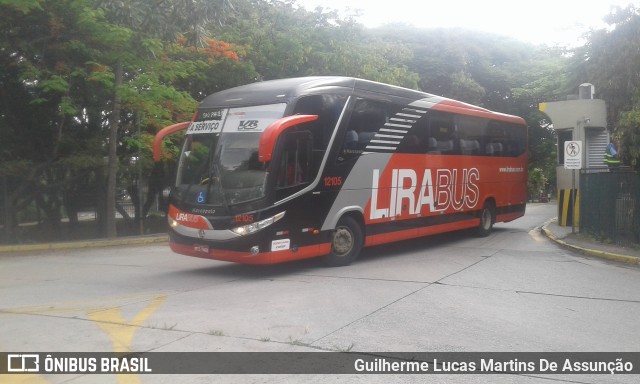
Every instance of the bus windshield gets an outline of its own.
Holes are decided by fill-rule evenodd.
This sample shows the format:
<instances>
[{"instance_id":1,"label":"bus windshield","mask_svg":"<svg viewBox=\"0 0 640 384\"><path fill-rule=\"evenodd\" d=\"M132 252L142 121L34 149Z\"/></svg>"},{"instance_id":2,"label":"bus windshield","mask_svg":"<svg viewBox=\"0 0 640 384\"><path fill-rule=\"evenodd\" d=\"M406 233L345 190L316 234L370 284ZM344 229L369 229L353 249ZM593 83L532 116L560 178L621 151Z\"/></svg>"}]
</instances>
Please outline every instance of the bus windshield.
<instances>
[{"instance_id":1,"label":"bus windshield","mask_svg":"<svg viewBox=\"0 0 640 384\"><path fill-rule=\"evenodd\" d=\"M176 187L179 200L191 203L226 207L262 198L265 193L265 185L267 173L265 164L258 161L258 149L260 136L267 126L283 116L286 103L236 108L205 110L199 111L197 119L189 126L186 133L187 137L179 161Z\"/></svg>"}]
</instances>

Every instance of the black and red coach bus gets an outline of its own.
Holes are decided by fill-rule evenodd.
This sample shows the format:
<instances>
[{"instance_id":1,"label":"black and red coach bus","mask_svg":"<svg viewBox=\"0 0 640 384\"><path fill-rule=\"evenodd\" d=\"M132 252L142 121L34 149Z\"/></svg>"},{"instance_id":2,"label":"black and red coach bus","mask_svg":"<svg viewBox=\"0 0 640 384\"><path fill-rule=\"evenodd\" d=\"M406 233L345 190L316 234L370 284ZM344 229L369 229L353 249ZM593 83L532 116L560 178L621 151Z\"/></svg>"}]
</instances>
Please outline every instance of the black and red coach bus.
<instances>
[{"instance_id":1,"label":"black and red coach bus","mask_svg":"<svg viewBox=\"0 0 640 384\"><path fill-rule=\"evenodd\" d=\"M362 247L474 227L479 235L488 236L495 222L507 222L524 215L527 186L526 126L523 119L422 92L355 78L339 77L306 77L259 82L218 92L204 98L192 121L169 126L157 134L154 144L154 158L159 161L162 137L179 130L186 130L169 207L170 246L174 252L192 256L250 264L268 264L322 256L330 266L346 265L356 259Z\"/></svg>"}]
</instances>

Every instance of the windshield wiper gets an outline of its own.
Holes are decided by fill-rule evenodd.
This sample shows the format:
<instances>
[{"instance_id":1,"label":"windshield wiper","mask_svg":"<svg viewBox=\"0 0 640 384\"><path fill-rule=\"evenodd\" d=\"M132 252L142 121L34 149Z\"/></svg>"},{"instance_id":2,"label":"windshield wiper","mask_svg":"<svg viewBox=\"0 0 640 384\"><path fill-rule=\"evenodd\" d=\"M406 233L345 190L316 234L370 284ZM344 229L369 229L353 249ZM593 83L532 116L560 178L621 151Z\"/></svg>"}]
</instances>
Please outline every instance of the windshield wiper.
<instances>
[{"instance_id":1,"label":"windshield wiper","mask_svg":"<svg viewBox=\"0 0 640 384\"><path fill-rule=\"evenodd\" d=\"M217 191L221 196L221 200L224 207L227 212L229 211L229 205L227 201L226 194L222 185L222 175L218 166L217 162L218 156L215 156L212 165L211 169L212 171L209 178L209 182L207 188L207 195L209 195L212 184L217 184Z\"/></svg>"},{"instance_id":2,"label":"windshield wiper","mask_svg":"<svg viewBox=\"0 0 640 384\"><path fill-rule=\"evenodd\" d=\"M196 180L189 180L187 187L181 197L181 201L183 204L186 200L192 187L195 183L193 182ZM207 163L205 160L198 168L194 176L195 177L202 174ZM184 153L181 155L184 156ZM181 161L183 161L182 158Z\"/></svg>"}]
</instances>

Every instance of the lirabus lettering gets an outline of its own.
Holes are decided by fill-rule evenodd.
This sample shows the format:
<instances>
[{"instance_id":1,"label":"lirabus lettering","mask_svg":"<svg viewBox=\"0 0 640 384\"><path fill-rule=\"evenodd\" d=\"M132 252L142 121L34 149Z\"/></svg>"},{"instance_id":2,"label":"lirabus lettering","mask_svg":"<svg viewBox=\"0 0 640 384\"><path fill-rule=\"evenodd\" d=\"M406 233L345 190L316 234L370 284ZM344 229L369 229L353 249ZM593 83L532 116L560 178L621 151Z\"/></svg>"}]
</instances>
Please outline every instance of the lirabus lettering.
<instances>
[{"instance_id":1,"label":"lirabus lettering","mask_svg":"<svg viewBox=\"0 0 640 384\"><path fill-rule=\"evenodd\" d=\"M429 212L440 212L451 208L457 211L474 208L478 204L479 196L478 182L480 178L480 174L477 168L463 169L425 169L421 174L412 169L392 169L390 178L385 179L381 178L380 169L374 169L372 174L371 191L370 220L399 216L404 210L410 215L421 214L425 205ZM380 191L389 188L389 194L380 194ZM388 199L381 198L388 195Z\"/></svg>"}]
</instances>

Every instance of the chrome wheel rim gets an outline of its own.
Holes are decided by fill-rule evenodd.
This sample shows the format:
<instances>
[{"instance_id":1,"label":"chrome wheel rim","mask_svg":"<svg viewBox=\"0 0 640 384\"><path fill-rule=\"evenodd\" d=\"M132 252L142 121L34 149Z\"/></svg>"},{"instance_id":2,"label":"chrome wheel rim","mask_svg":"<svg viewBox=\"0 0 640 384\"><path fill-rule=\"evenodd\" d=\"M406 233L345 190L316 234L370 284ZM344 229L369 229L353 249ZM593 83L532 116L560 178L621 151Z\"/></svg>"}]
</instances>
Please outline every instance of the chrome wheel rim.
<instances>
[{"instance_id":1,"label":"chrome wheel rim","mask_svg":"<svg viewBox=\"0 0 640 384\"><path fill-rule=\"evenodd\" d=\"M345 256L350 252L353 247L354 243L354 238L352 232L348 228L344 227L336 228L333 238L332 246L334 253L338 256Z\"/></svg>"}]
</instances>

